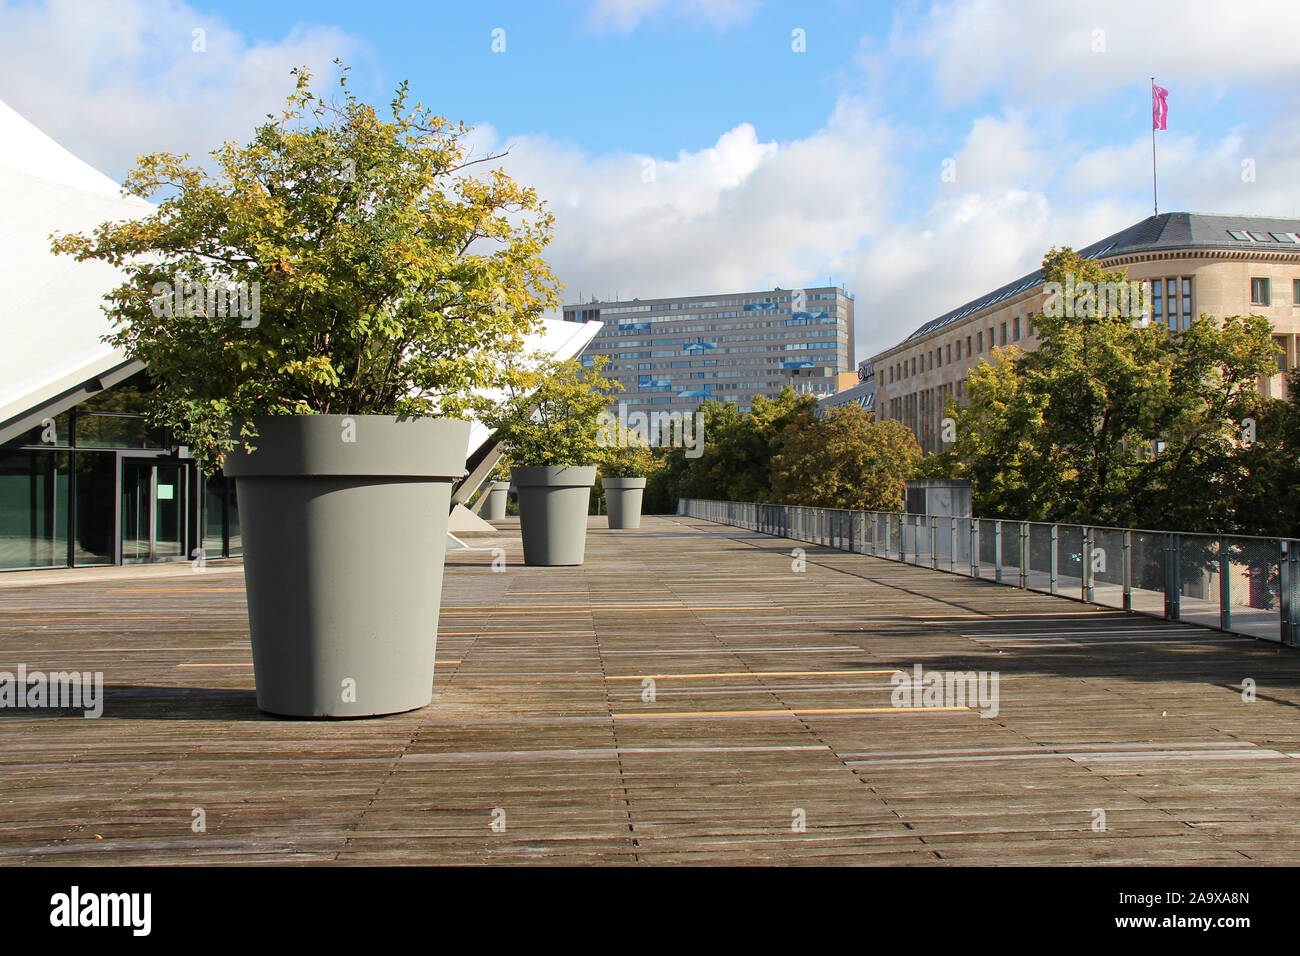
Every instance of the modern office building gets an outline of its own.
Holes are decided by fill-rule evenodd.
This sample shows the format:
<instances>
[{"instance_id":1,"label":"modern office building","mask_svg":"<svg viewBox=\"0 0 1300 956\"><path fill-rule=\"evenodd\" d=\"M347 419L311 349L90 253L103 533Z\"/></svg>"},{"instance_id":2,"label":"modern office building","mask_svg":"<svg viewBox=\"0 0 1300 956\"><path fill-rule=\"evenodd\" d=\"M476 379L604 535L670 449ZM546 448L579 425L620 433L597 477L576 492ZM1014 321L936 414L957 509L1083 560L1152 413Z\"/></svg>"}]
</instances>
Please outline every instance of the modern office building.
<instances>
[{"instance_id":1,"label":"modern office building","mask_svg":"<svg viewBox=\"0 0 1300 956\"><path fill-rule=\"evenodd\" d=\"M1193 317L1262 314L1272 322L1280 352L1277 374L1260 384L1265 395L1283 396L1284 374L1296 361L1297 335L1300 331L1300 219L1168 213L1150 217L1078 251L1109 270L1126 269L1129 282L1149 283L1150 320L1175 332L1189 327ZM1013 346L1032 351L1038 344L1034 321L1048 297L1039 269L925 323L900 343L873 356L877 417L899 420L911 428L926 452L941 451L941 423L947 398L965 399L967 374L980 360L991 360L994 347Z\"/></svg>"},{"instance_id":2,"label":"modern office building","mask_svg":"<svg viewBox=\"0 0 1300 956\"><path fill-rule=\"evenodd\" d=\"M566 321L599 320L605 325L584 353L584 361L600 355L610 358L605 373L625 387L617 398L633 411L692 411L705 399L735 402L747 410L755 394L775 398L786 386L821 396L835 393L840 373L853 370L854 332L853 298L841 288L829 286L803 289L782 289L694 296L581 303L563 307Z\"/></svg>"}]
</instances>

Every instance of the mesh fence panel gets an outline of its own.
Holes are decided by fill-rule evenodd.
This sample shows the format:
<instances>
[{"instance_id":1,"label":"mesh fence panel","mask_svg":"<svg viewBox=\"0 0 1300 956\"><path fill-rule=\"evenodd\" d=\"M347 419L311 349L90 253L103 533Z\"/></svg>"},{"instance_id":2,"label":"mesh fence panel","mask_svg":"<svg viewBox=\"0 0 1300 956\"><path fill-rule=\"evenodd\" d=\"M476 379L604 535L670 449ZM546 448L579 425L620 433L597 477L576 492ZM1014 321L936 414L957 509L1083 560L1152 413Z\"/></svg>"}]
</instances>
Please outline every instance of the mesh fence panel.
<instances>
[{"instance_id":1,"label":"mesh fence panel","mask_svg":"<svg viewBox=\"0 0 1300 956\"><path fill-rule=\"evenodd\" d=\"M1022 526L1020 522L1012 521L1001 521L1001 562L1004 583L1018 584L1020 578Z\"/></svg>"},{"instance_id":2,"label":"mesh fence panel","mask_svg":"<svg viewBox=\"0 0 1300 956\"><path fill-rule=\"evenodd\" d=\"M1201 535L1180 535L1178 560L1179 572L1179 621L1217 628L1220 622L1220 602L1219 541L1217 537Z\"/></svg>"},{"instance_id":3,"label":"mesh fence panel","mask_svg":"<svg viewBox=\"0 0 1300 956\"><path fill-rule=\"evenodd\" d=\"M1280 603L1279 570L1280 543L1277 539L1233 537L1228 539L1229 629L1235 632L1275 641L1280 640Z\"/></svg>"},{"instance_id":4,"label":"mesh fence panel","mask_svg":"<svg viewBox=\"0 0 1300 956\"><path fill-rule=\"evenodd\" d=\"M1115 529L1093 528L1092 532L1091 553L1089 557L1093 587L1093 601L1098 604L1122 609L1125 583L1124 558L1124 531Z\"/></svg>"},{"instance_id":5,"label":"mesh fence panel","mask_svg":"<svg viewBox=\"0 0 1300 956\"><path fill-rule=\"evenodd\" d=\"M1057 525L1057 593L1074 598L1081 598L1083 587L1083 528L1075 525Z\"/></svg>"},{"instance_id":6,"label":"mesh fence panel","mask_svg":"<svg viewBox=\"0 0 1300 956\"><path fill-rule=\"evenodd\" d=\"M953 548L953 530L957 519L941 516L932 519L935 527L934 534L934 547L935 567L944 570L955 570L955 564Z\"/></svg>"},{"instance_id":7,"label":"mesh fence panel","mask_svg":"<svg viewBox=\"0 0 1300 956\"><path fill-rule=\"evenodd\" d=\"M1163 533L1133 531L1131 535L1131 550L1130 554L1132 603L1132 609L1157 616L1164 616L1165 602L1164 598L1165 576L1164 568L1166 537Z\"/></svg>"},{"instance_id":8,"label":"mesh fence panel","mask_svg":"<svg viewBox=\"0 0 1300 956\"><path fill-rule=\"evenodd\" d=\"M1026 572L1027 586L1032 589L1051 593L1052 587L1051 573L1053 544L1051 531L1053 526L1031 522L1029 526L1029 557Z\"/></svg>"},{"instance_id":9,"label":"mesh fence panel","mask_svg":"<svg viewBox=\"0 0 1300 956\"><path fill-rule=\"evenodd\" d=\"M914 563L921 566L931 566L931 527L929 519L923 516L918 515L912 517L913 532L916 544Z\"/></svg>"},{"instance_id":10,"label":"mesh fence panel","mask_svg":"<svg viewBox=\"0 0 1300 956\"><path fill-rule=\"evenodd\" d=\"M979 577L992 579L995 575L997 546L997 539L996 532L997 522L989 519L979 519L978 524L978 555Z\"/></svg>"}]
</instances>

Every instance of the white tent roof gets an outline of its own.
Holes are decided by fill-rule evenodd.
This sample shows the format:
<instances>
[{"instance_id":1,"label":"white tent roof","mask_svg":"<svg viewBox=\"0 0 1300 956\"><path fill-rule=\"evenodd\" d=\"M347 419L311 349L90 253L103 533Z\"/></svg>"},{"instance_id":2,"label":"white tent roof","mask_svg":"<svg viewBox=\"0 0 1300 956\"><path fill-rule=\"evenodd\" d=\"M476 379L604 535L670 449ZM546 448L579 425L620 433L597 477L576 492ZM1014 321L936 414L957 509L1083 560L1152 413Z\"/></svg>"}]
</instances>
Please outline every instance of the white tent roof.
<instances>
[{"instance_id":1,"label":"white tent roof","mask_svg":"<svg viewBox=\"0 0 1300 956\"><path fill-rule=\"evenodd\" d=\"M0 101L0 344L0 424L126 362L126 357L100 340L111 327L101 308L104 294L122 281L120 271L102 262L80 262L50 253L51 232L87 231L104 221L143 217L153 206L137 198L124 198L117 183L82 162Z\"/></svg>"},{"instance_id":2,"label":"white tent roof","mask_svg":"<svg viewBox=\"0 0 1300 956\"><path fill-rule=\"evenodd\" d=\"M0 101L0 426L79 386L122 366L128 358L100 340L112 327L102 309L104 295L123 281L120 270L100 262L78 262L69 256L56 256L50 252L51 232L88 232L104 221L146 217L154 206L136 197L122 197L120 185L80 160ZM577 356L600 330L600 322L577 323L544 319L542 332L527 338L526 349L550 352L562 360ZM486 427L475 421L471 431L470 454L480 448L489 436Z\"/></svg>"}]
</instances>

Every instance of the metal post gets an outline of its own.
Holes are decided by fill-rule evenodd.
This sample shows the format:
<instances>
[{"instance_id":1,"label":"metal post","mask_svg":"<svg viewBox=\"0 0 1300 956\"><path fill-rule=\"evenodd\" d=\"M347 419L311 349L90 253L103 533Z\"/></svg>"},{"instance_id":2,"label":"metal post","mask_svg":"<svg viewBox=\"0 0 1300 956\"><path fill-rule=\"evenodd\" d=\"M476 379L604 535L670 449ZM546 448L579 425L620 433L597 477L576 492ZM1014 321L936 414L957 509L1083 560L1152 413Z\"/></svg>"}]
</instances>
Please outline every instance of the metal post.
<instances>
[{"instance_id":1,"label":"metal post","mask_svg":"<svg viewBox=\"0 0 1300 956\"><path fill-rule=\"evenodd\" d=\"M1219 543L1218 567L1220 580L1220 628L1228 632L1231 628L1231 613L1230 560L1229 539L1225 536L1220 536Z\"/></svg>"},{"instance_id":2,"label":"metal post","mask_svg":"<svg viewBox=\"0 0 1300 956\"><path fill-rule=\"evenodd\" d=\"M1290 542L1283 539L1280 543L1279 568L1280 615L1280 629L1279 638L1282 644L1290 644L1293 631L1291 623L1292 608L1291 595L1291 587L1292 567Z\"/></svg>"},{"instance_id":3,"label":"metal post","mask_svg":"<svg viewBox=\"0 0 1300 956\"><path fill-rule=\"evenodd\" d=\"M953 517L949 519L950 535L950 549L949 572L955 572L956 564L956 554L958 541L957 524L957 519Z\"/></svg>"},{"instance_id":4,"label":"metal post","mask_svg":"<svg viewBox=\"0 0 1300 956\"><path fill-rule=\"evenodd\" d=\"M1286 642L1291 646L1300 646L1300 621L1296 621L1296 613L1300 608L1300 542L1290 541L1288 545L1289 570L1288 579L1289 604L1292 612L1290 616L1290 627Z\"/></svg>"},{"instance_id":5,"label":"metal post","mask_svg":"<svg viewBox=\"0 0 1300 956\"><path fill-rule=\"evenodd\" d=\"M1029 522L1020 522L1020 586L1024 590L1028 587L1029 542Z\"/></svg>"},{"instance_id":6,"label":"metal post","mask_svg":"<svg viewBox=\"0 0 1300 956\"><path fill-rule=\"evenodd\" d=\"M930 526L930 546L931 566L932 570L937 568L936 542L937 522L937 518L932 516L928 518Z\"/></svg>"},{"instance_id":7,"label":"metal post","mask_svg":"<svg viewBox=\"0 0 1300 956\"><path fill-rule=\"evenodd\" d=\"M1179 547L1179 535L1175 533L1167 533L1165 548L1165 615L1167 619L1177 621L1180 616L1180 601L1181 593Z\"/></svg>"},{"instance_id":8,"label":"metal post","mask_svg":"<svg viewBox=\"0 0 1300 956\"><path fill-rule=\"evenodd\" d=\"M1126 530L1123 534L1123 590L1122 605L1124 610L1132 611L1132 555L1131 532Z\"/></svg>"},{"instance_id":9,"label":"metal post","mask_svg":"<svg viewBox=\"0 0 1300 956\"><path fill-rule=\"evenodd\" d=\"M1081 599L1087 602L1092 602L1095 595L1093 577L1093 529L1085 526L1082 530L1082 578Z\"/></svg>"},{"instance_id":10,"label":"metal post","mask_svg":"<svg viewBox=\"0 0 1300 956\"><path fill-rule=\"evenodd\" d=\"M1002 584L1002 562L1001 557L1002 551L1001 547L1002 541L1002 523L1001 519L996 519L994 526L994 557L995 579L997 583Z\"/></svg>"},{"instance_id":11,"label":"metal post","mask_svg":"<svg viewBox=\"0 0 1300 956\"><path fill-rule=\"evenodd\" d=\"M906 515L905 513L900 516L900 548L899 559L901 563L906 563Z\"/></svg>"},{"instance_id":12,"label":"metal post","mask_svg":"<svg viewBox=\"0 0 1300 956\"><path fill-rule=\"evenodd\" d=\"M979 519L973 517L969 519L970 523L970 551L971 575L974 579L980 577L979 555L980 543Z\"/></svg>"},{"instance_id":13,"label":"metal post","mask_svg":"<svg viewBox=\"0 0 1300 956\"><path fill-rule=\"evenodd\" d=\"M1049 541L1050 547L1049 576L1049 593L1055 595L1058 591L1059 561L1059 526L1053 523L1050 527Z\"/></svg>"}]
</instances>

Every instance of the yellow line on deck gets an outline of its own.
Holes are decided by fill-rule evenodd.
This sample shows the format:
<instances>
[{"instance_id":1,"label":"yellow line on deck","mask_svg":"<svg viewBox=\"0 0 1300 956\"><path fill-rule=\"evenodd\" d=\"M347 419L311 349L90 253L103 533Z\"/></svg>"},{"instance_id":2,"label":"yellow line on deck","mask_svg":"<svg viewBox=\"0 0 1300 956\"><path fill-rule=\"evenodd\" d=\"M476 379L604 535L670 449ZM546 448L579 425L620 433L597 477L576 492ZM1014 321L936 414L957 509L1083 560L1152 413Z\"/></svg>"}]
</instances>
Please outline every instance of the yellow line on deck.
<instances>
[{"instance_id":1,"label":"yellow line on deck","mask_svg":"<svg viewBox=\"0 0 1300 956\"><path fill-rule=\"evenodd\" d=\"M739 672L633 675L606 676L605 680L679 679L728 677L778 677L856 675L881 675L901 673L897 668L886 670L840 670L818 671Z\"/></svg>"},{"instance_id":2,"label":"yellow line on deck","mask_svg":"<svg viewBox=\"0 0 1300 956\"><path fill-rule=\"evenodd\" d=\"M794 717L808 715L913 713L971 711L969 707L955 707L902 707L778 710L723 711L657 713L642 713L610 714L615 718L635 719L637 718L650 719L743 716L783 716Z\"/></svg>"}]
</instances>

